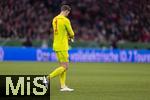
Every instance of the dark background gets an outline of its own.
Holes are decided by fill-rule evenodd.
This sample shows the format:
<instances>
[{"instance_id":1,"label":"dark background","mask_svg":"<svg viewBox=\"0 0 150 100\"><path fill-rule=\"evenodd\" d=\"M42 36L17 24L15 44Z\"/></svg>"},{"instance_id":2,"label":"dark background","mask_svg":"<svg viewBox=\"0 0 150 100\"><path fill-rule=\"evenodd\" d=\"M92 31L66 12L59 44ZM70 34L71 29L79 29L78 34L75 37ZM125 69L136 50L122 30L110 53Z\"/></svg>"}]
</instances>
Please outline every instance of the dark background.
<instances>
[{"instance_id":1,"label":"dark background","mask_svg":"<svg viewBox=\"0 0 150 100\"><path fill-rule=\"evenodd\" d=\"M59 14L61 5L66 4L71 5L72 11L69 17L71 20L73 28L76 34L76 41L85 42L87 41L94 44L97 47L102 44L109 44L115 48L119 47L115 44L122 43L149 43L150 41L150 1L148 0L91 0L36 0L1 0L0 3L0 40L3 40L0 45L8 46L11 45L6 43L6 39L23 41L21 45L28 46L38 46L34 44L34 40L42 41L40 45L46 45L50 46L48 40L52 40L53 36L53 32L51 24L53 17ZM75 45L81 46L81 42ZM17 43L13 45L13 46L17 46ZM141 47L145 49L145 46Z\"/></svg>"}]
</instances>

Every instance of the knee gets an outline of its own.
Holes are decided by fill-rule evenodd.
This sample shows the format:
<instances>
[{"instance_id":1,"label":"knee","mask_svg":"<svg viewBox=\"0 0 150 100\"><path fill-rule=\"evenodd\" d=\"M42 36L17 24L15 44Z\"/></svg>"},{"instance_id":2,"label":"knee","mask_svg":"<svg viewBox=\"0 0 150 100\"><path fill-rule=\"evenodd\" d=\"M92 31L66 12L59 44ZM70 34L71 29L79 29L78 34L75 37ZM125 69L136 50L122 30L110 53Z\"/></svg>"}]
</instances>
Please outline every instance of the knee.
<instances>
[{"instance_id":1,"label":"knee","mask_svg":"<svg viewBox=\"0 0 150 100\"><path fill-rule=\"evenodd\" d=\"M69 69L68 68L67 66L63 66L65 69L65 71Z\"/></svg>"},{"instance_id":2,"label":"knee","mask_svg":"<svg viewBox=\"0 0 150 100\"><path fill-rule=\"evenodd\" d=\"M62 66L66 69L64 70L68 70L69 63L61 63L61 67Z\"/></svg>"}]
</instances>

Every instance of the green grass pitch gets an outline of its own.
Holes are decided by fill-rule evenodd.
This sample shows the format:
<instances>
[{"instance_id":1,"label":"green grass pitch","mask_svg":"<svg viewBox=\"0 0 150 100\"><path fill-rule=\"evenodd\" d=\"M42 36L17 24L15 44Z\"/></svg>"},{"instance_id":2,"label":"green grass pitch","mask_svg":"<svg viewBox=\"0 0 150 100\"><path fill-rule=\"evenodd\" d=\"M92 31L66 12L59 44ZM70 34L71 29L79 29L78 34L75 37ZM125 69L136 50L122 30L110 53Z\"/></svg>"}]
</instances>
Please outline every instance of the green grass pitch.
<instances>
[{"instance_id":1,"label":"green grass pitch","mask_svg":"<svg viewBox=\"0 0 150 100\"><path fill-rule=\"evenodd\" d=\"M59 81L58 77L52 80L51 83L51 100L150 100L150 64L146 64L122 63L77 63L71 63L69 68L67 82L69 86L75 89L75 91L73 92L64 92L66 93L59 92ZM0 74L2 75L7 74L5 75L14 74L38 74L42 75L47 74L57 67L59 65L56 63L32 62L0 62Z\"/></svg>"}]
</instances>

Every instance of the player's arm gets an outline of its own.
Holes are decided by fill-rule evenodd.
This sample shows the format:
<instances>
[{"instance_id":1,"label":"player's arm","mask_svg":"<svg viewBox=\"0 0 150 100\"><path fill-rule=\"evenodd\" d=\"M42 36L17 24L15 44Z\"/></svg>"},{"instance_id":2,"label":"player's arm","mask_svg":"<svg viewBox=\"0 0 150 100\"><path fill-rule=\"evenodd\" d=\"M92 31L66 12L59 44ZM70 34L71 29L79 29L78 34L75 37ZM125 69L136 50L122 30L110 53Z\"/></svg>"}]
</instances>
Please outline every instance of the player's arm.
<instances>
[{"instance_id":1,"label":"player's arm","mask_svg":"<svg viewBox=\"0 0 150 100\"><path fill-rule=\"evenodd\" d=\"M65 26L68 32L69 37L72 39L74 39L74 34L71 24L69 20L66 20Z\"/></svg>"}]
</instances>

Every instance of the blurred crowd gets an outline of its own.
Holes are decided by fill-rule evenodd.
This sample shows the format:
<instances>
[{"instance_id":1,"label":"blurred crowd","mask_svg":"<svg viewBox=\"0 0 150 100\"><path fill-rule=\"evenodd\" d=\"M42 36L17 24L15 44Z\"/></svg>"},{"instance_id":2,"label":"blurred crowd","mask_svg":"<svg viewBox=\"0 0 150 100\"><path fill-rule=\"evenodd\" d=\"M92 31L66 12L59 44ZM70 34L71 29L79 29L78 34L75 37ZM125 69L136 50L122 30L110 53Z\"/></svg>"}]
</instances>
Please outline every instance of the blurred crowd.
<instances>
[{"instance_id":1,"label":"blurred crowd","mask_svg":"<svg viewBox=\"0 0 150 100\"><path fill-rule=\"evenodd\" d=\"M73 28L76 34L76 39L82 41L94 41L104 43L109 43L124 42L128 41L135 42L150 42L150 0L0 0L0 38L19 38L44 39L48 39L48 37L52 38L52 28L51 24L53 17L57 15L60 10L60 6L64 4L69 4L72 9L71 13L69 17L72 23Z\"/></svg>"}]
</instances>

